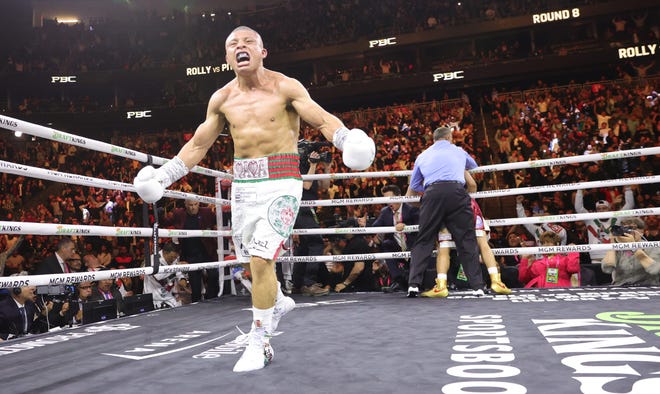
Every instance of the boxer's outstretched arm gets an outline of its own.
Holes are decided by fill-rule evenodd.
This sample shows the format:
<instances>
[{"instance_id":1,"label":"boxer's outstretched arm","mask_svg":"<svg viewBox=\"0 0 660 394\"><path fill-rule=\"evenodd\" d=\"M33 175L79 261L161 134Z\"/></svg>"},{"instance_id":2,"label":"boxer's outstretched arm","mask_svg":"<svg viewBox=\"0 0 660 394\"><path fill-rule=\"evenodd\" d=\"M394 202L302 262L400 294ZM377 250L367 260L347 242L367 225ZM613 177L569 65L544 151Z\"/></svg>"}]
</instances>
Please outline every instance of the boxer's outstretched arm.
<instances>
[{"instance_id":1,"label":"boxer's outstretched arm","mask_svg":"<svg viewBox=\"0 0 660 394\"><path fill-rule=\"evenodd\" d=\"M363 131L359 129L348 130L339 119L322 108L312 100L308 93L299 82L290 78L283 80L280 86L283 92L289 99L293 107L302 119L314 127L319 129L326 139L332 142L335 147L342 151L342 158L344 165L354 170L365 170L372 164L376 150L374 141Z\"/></svg>"},{"instance_id":2,"label":"boxer's outstretched arm","mask_svg":"<svg viewBox=\"0 0 660 394\"><path fill-rule=\"evenodd\" d=\"M189 170L202 160L224 128L225 124L225 117L219 110L224 94L221 89L213 94L209 102L205 121L198 126L192 138L185 144L177 155L184 163Z\"/></svg>"},{"instance_id":3,"label":"boxer's outstretched arm","mask_svg":"<svg viewBox=\"0 0 660 394\"><path fill-rule=\"evenodd\" d=\"M294 79L290 78L285 78L280 85L282 91L289 99L293 107L301 118L313 127L319 129L327 140L332 141L335 131L345 126L340 119L325 110L311 98L308 92L301 83Z\"/></svg>"}]
</instances>

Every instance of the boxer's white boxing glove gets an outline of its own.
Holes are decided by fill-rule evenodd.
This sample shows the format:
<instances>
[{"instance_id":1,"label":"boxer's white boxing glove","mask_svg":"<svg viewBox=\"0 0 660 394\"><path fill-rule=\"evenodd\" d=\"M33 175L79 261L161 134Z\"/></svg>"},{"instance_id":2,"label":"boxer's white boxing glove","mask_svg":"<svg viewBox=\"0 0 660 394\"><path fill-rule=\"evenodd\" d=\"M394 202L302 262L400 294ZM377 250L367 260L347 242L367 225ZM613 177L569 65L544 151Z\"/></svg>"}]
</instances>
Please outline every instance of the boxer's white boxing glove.
<instances>
[{"instance_id":1,"label":"boxer's white boxing glove","mask_svg":"<svg viewBox=\"0 0 660 394\"><path fill-rule=\"evenodd\" d=\"M364 170L371 166L374 159L376 150L374 141L363 131L359 129L349 129L342 127L336 131L333 137L333 145L343 152L342 158L345 165L354 170Z\"/></svg>"},{"instance_id":2,"label":"boxer's white boxing glove","mask_svg":"<svg viewBox=\"0 0 660 394\"><path fill-rule=\"evenodd\" d=\"M176 156L159 168L157 170L151 166L147 166L141 169L134 180L134 185L138 194L145 203L153 203L161 199L166 188L174 182L186 175L189 171L181 159Z\"/></svg>"}]
</instances>

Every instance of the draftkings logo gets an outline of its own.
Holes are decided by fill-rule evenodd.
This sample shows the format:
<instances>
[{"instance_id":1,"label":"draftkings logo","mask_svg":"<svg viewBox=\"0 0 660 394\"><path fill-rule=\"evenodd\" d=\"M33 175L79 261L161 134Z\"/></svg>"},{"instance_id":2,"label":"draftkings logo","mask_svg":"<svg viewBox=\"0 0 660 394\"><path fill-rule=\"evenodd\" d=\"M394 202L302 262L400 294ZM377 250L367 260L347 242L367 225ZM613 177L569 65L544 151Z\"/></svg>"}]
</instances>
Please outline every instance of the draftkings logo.
<instances>
[{"instance_id":1,"label":"draftkings logo","mask_svg":"<svg viewBox=\"0 0 660 394\"><path fill-rule=\"evenodd\" d=\"M580 383L580 391L585 394L630 393L656 393L660 384L660 349L654 346L650 346L642 339L633 334L634 328L641 328L660 336L660 315L646 314L642 312L606 312L596 315L596 319L533 319L532 321L557 354L563 357L560 363L573 370L572 378Z\"/></svg>"},{"instance_id":2,"label":"draftkings logo","mask_svg":"<svg viewBox=\"0 0 660 394\"><path fill-rule=\"evenodd\" d=\"M7 126L13 128L14 128L18 127L18 123L16 121L12 120L2 117L0 117L0 126Z\"/></svg>"},{"instance_id":3,"label":"draftkings logo","mask_svg":"<svg viewBox=\"0 0 660 394\"><path fill-rule=\"evenodd\" d=\"M124 155L135 157L137 156L137 153L134 151L121 147L115 146L113 145L111 148L111 153L123 154Z\"/></svg>"},{"instance_id":4,"label":"draftkings logo","mask_svg":"<svg viewBox=\"0 0 660 394\"><path fill-rule=\"evenodd\" d=\"M92 232L88 229L84 228L66 227L62 226L57 226L56 230L56 234L59 235L84 235L89 234Z\"/></svg>"}]
</instances>

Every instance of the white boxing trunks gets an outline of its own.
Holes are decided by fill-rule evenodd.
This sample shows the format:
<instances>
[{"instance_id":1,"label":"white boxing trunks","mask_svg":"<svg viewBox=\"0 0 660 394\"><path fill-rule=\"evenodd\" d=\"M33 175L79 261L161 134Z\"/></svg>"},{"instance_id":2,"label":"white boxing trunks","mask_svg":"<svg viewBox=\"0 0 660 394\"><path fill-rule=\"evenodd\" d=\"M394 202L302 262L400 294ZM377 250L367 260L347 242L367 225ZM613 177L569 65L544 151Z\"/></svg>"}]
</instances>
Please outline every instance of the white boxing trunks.
<instances>
[{"instance_id":1,"label":"white boxing trunks","mask_svg":"<svg viewBox=\"0 0 660 394\"><path fill-rule=\"evenodd\" d=\"M233 167L234 177L231 194L232 230L237 260L243 263L249 262L250 255L270 260L276 259L284 241L291 235L298 212L302 195L302 181L299 170L299 156L296 152L251 159L235 158Z\"/></svg>"}]
</instances>

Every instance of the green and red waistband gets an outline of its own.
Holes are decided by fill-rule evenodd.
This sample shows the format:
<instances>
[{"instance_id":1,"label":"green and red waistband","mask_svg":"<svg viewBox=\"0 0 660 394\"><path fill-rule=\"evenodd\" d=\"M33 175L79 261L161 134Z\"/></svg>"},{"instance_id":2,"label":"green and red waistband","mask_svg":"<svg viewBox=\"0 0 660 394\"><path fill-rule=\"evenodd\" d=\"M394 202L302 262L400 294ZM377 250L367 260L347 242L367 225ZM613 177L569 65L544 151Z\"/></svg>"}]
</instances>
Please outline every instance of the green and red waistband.
<instances>
[{"instance_id":1,"label":"green and red waistband","mask_svg":"<svg viewBox=\"0 0 660 394\"><path fill-rule=\"evenodd\" d=\"M280 153L258 158L234 158L233 170L234 182L244 183L249 182L259 182L268 180L283 179L301 179L299 164L300 158L298 153Z\"/></svg>"}]
</instances>

